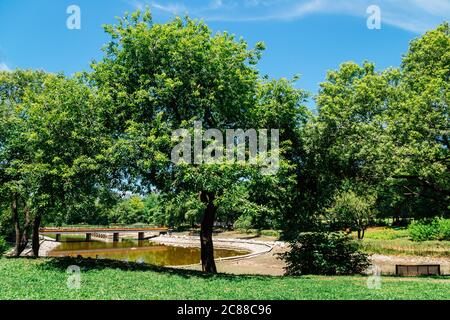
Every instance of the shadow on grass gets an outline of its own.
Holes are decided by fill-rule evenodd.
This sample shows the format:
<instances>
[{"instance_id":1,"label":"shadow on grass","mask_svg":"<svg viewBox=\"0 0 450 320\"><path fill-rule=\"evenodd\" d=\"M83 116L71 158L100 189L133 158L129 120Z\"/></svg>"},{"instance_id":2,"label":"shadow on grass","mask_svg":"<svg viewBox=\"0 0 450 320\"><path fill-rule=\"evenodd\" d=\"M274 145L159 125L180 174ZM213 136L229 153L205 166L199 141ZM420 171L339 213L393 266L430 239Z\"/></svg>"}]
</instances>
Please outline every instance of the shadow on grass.
<instances>
[{"instance_id":1,"label":"shadow on grass","mask_svg":"<svg viewBox=\"0 0 450 320\"><path fill-rule=\"evenodd\" d=\"M66 272L67 268L74 265L80 267L82 271L111 269L124 271L143 272L152 272L186 278L221 279L236 282L245 281L250 279L262 281L268 281L282 278L281 276L258 275L239 275L223 273L213 274L208 274L201 271L183 269L179 268L156 266L143 263L129 262L106 259L97 259L77 257L60 257L44 258L22 257L18 258L12 257L3 257L6 259L15 259L35 261L39 261L38 268L45 270L58 270L62 272ZM433 280L450 280L450 275L441 275L409 277L404 277L392 274L383 274L382 277L387 279L408 280L426 279ZM313 275L301 275L299 276L284 276L283 278L301 279L305 280L317 277ZM324 277L347 277L349 276L318 275ZM357 277L365 278L369 275L362 274L352 276Z\"/></svg>"},{"instance_id":2,"label":"shadow on grass","mask_svg":"<svg viewBox=\"0 0 450 320\"><path fill-rule=\"evenodd\" d=\"M278 278L274 276L256 275L238 275L222 273L214 274L203 273L202 271L188 270L179 268L155 266L143 263L129 262L106 259L97 259L77 257L51 257L53 258L38 259L43 261L38 267L46 270L55 269L65 272L69 266L75 265L79 267L84 271L95 270L116 269L124 271L147 272L153 272L186 278L190 278L194 277L206 279L210 278L219 279L223 279L233 281L244 281L248 279L267 280ZM22 258L25 259L34 259L32 258Z\"/></svg>"}]
</instances>

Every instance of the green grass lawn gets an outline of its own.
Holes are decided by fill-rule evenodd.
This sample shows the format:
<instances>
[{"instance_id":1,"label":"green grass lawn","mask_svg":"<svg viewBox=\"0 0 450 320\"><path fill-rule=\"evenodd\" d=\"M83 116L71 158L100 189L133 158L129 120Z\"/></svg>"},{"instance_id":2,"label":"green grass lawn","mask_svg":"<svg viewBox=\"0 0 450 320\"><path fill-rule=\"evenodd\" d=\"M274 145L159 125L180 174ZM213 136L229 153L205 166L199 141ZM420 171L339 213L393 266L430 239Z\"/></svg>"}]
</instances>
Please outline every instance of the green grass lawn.
<instances>
[{"instance_id":1,"label":"green grass lawn","mask_svg":"<svg viewBox=\"0 0 450 320\"><path fill-rule=\"evenodd\" d=\"M368 277L356 276L327 277L321 276L285 277L223 275L207 276L198 272L181 270L158 268L149 266L112 261L101 261L65 258L59 259L12 259L0 258L0 299L147 299L151 300L162 299L450 299L450 277L426 278L413 278L381 277L381 290L368 289L367 284ZM65 272L69 265L78 265L81 269L81 289L67 289L67 279L70 275Z\"/></svg>"}]
</instances>

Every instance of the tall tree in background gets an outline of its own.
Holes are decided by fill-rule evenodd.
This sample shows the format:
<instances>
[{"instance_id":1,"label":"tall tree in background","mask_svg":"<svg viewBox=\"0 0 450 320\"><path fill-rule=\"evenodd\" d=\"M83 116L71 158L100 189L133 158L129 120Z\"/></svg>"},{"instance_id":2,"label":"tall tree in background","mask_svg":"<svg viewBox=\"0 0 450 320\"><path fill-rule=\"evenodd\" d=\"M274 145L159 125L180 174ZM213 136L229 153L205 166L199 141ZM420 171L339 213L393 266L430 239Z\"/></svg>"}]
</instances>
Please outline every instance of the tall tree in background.
<instances>
[{"instance_id":1,"label":"tall tree in background","mask_svg":"<svg viewBox=\"0 0 450 320\"><path fill-rule=\"evenodd\" d=\"M20 255L28 241L28 235L32 232L33 254L38 257L39 247L39 228L42 220L53 215L63 214L70 205L79 204L84 194L94 195L99 187L101 165L99 163L102 159L100 152L105 144L102 131L99 126L96 104L98 102L89 88L75 80L68 80L63 76L27 71L4 72L0 80L2 100L1 120L5 133L2 137L1 160L2 194L11 198L12 215L16 225L16 241L15 256ZM19 214L21 207L24 213L22 219ZM25 79L23 84L18 80Z\"/></svg>"},{"instance_id":2,"label":"tall tree in background","mask_svg":"<svg viewBox=\"0 0 450 320\"><path fill-rule=\"evenodd\" d=\"M400 76L398 70L387 70L383 72L376 72L373 64L367 62L361 66L350 62L341 65L339 70L328 73L326 82L322 83L319 95L317 96L318 116L310 125L306 133L308 166L314 176L312 185L315 190L315 202L317 206L317 213L323 213L323 210L332 206L335 194L343 190L345 184L345 191L361 193L357 190L364 190L368 193L376 194L379 184L385 181L395 165L392 159L388 157L391 151L392 139L386 131L387 113L396 97L398 83Z\"/></svg>"},{"instance_id":3,"label":"tall tree in background","mask_svg":"<svg viewBox=\"0 0 450 320\"><path fill-rule=\"evenodd\" d=\"M24 173L24 168L30 156L30 150L27 139L26 134L28 130L27 116L24 110L24 100L29 91L37 92L42 91L42 86L47 76L44 72L22 71L14 72L0 72L0 196L3 203L8 203L15 229L15 242L14 255L19 256L28 243L31 232L32 224L33 219L30 206L30 201L28 196L31 192L29 182L29 176Z\"/></svg>"},{"instance_id":4,"label":"tall tree in background","mask_svg":"<svg viewBox=\"0 0 450 320\"><path fill-rule=\"evenodd\" d=\"M449 148L450 122L449 106L450 96L450 28L449 23L444 23L437 28L428 32L423 36L413 41L401 65L402 81L399 91L399 98L390 110L388 130L393 141L391 153L396 164L395 170L391 175L396 186L400 187L410 204L413 213L421 217L450 215L450 152Z\"/></svg>"},{"instance_id":5,"label":"tall tree in background","mask_svg":"<svg viewBox=\"0 0 450 320\"><path fill-rule=\"evenodd\" d=\"M405 214L416 217L449 215L449 188L450 182L448 137L450 125L448 112L450 65L449 51L450 47L449 24L444 24L411 43L410 49L404 58L401 68L376 72L373 64L365 63L361 66L354 63L345 63L337 70L329 73L317 97L318 115L306 132L308 164L314 177L318 212L332 205L333 195L341 190L343 184L354 183L353 192L364 189L377 197L377 206L385 216L388 211L394 216Z\"/></svg>"}]
</instances>

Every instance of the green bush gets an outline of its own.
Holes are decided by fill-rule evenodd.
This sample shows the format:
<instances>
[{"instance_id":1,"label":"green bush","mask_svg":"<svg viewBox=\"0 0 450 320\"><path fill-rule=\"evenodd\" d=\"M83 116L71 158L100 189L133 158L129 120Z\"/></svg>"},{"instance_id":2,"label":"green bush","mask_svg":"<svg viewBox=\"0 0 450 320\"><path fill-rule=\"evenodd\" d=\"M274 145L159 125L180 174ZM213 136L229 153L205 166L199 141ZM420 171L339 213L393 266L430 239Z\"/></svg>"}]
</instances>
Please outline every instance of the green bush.
<instances>
[{"instance_id":1,"label":"green bush","mask_svg":"<svg viewBox=\"0 0 450 320\"><path fill-rule=\"evenodd\" d=\"M437 224L435 220L431 220L433 221L414 221L410 224L408 228L410 236L413 241L419 241L436 240L438 237L438 228Z\"/></svg>"},{"instance_id":2,"label":"green bush","mask_svg":"<svg viewBox=\"0 0 450 320\"><path fill-rule=\"evenodd\" d=\"M439 229L439 240L445 240L450 241L450 219L439 219L438 223Z\"/></svg>"},{"instance_id":3,"label":"green bush","mask_svg":"<svg viewBox=\"0 0 450 320\"><path fill-rule=\"evenodd\" d=\"M6 241L1 237L0 238L0 255L1 255L6 252L9 248L9 247Z\"/></svg>"},{"instance_id":4,"label":"green bush","mask_svg":"<svg viewBox=\"0 0 450 320\"><path fill-rule=\"evenodd\" d=\"M348 275L361 273L370 266L368 256L360 251L360 245L349 236L341 233L332 233L317 232L313 233L305 233L301 234L295 239L290 242L290 251L281 255L281 258L285 260L287 264L286 271L287 275L303 275L307 274L330 275Z\"/></svg>"},{"instance_id":5,"label":"green bush","mask_svg":"<svg viewBox=\"0 0 450 320\"><path fill-rule=\"evenodd\" d=\"M249 230L253 228L252 218L249 216L245 215L241 215L234 223L233 227L237 230Z\"/></svg>"},{"instance_id":6,"label":"green bush","mask_svg":"<svg viewBox=\"0 0 450 320\"><path fill-rule=\"evenodd\" d=\"M412 222L409 226L408 229L410 236L413 241L419 241L442 240L450 240L450 219L434 219L432 220L420 220Z\"/></svg>"}]
</instances>

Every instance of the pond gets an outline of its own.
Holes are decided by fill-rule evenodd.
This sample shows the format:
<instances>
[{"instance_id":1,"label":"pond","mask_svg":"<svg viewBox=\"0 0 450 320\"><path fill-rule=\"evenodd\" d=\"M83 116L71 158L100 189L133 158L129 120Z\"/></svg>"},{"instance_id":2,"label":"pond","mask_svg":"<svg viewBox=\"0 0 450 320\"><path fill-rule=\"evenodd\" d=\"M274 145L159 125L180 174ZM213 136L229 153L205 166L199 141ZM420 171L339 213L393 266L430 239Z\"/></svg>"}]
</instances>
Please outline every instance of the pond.
<instances>
[{"instance_id":1,"label":"pond","mask_svg":"<svg viewBox=\"0 0 450 320\"><path fill-rule=\"evenodd\" d=\"M140 241L130 240L125 240L118 242L109 242L91 241L89 242L66 239L60 245L49 253L49 256L56 257L68 256L73 257L81 256L86 258L109 259L124 261L144 263L161 266L172 266L196 264L200 262L200 248L194 247L181 247L158 244L147 240ZM248 254L250 251L238 250L234 250L217 248L215 251L215 258L221 258L230 257Z\"/></svg>"}]
</instances>

